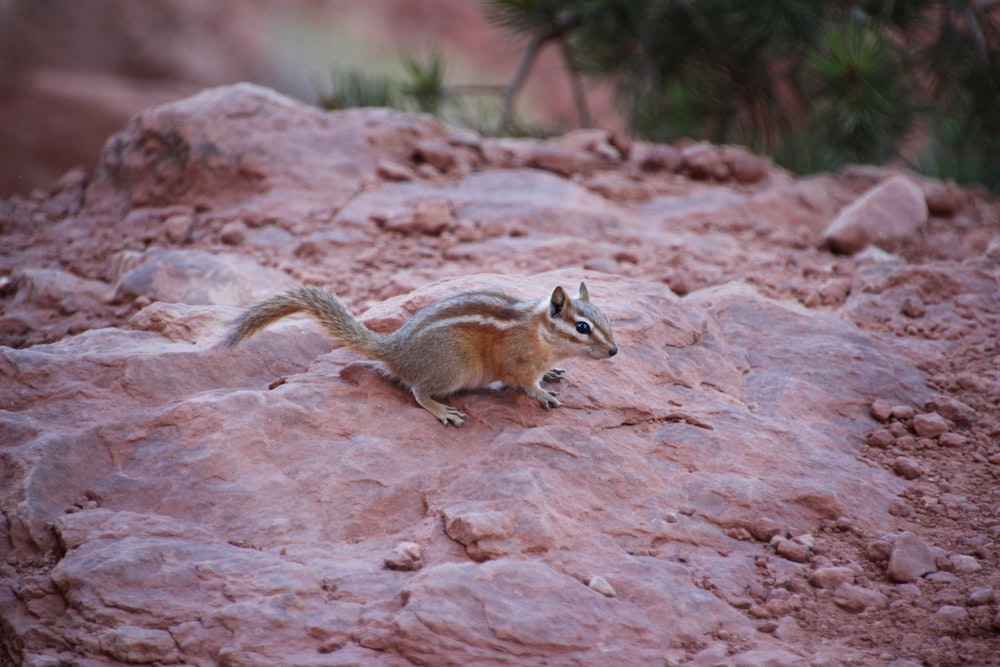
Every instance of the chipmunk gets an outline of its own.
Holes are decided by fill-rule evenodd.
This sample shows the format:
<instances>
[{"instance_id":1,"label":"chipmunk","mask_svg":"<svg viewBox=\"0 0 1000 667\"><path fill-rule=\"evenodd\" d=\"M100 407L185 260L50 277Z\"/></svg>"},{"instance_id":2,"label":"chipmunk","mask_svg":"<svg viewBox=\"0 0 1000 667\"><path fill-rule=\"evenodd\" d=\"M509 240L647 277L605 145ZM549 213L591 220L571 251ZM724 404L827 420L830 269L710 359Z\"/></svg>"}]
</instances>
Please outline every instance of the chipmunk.
<instances>
[{"instance_id":1,"label":"chipmunk","mask_svg":"<svg viewBox=\"0 0 1000 667\"><path fill-rule=\"evenodd\" d=\"M553 365L573 355L598 359L613 357L617 352L609 318L590 302L586 284L580 283L578 298L570 299L562 287L556 287L548 299L527 302L498 291L488 290L460 293L421 309L393 333L376 333L357 320L334 294L319 287L300 287L272 297L248 309L233 322L225 343L231 347L274 321L297 312L308 313L342 344L384 363L389 373L409 387L417 403L446 425L463 426L468 415L434 399L497 381L522 389L546 408L560 406L556 393L543 388L540 382L560 382L564 371Z\"/></svg>"}]
</instances>

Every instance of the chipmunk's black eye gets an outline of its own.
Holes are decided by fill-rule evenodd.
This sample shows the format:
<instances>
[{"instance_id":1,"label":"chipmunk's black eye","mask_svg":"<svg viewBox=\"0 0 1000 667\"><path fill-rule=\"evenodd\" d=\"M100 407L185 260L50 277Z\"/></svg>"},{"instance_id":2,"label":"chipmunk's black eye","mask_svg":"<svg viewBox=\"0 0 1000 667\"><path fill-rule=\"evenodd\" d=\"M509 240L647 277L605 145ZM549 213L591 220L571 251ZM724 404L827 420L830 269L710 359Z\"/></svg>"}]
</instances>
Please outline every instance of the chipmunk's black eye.
<instances>
[{"instance_id":1,"label":"chipmunk's black eye","mask_svg":"<svg viewBox=\"0 0 1000 667\"><path fill-rule=\"evenodd\" d=\"M587 322L581 321L577 321L575 325L576 330L581 334L585 335L589 335L591 332L591 326Z\"/></svg>"}]
</instances>

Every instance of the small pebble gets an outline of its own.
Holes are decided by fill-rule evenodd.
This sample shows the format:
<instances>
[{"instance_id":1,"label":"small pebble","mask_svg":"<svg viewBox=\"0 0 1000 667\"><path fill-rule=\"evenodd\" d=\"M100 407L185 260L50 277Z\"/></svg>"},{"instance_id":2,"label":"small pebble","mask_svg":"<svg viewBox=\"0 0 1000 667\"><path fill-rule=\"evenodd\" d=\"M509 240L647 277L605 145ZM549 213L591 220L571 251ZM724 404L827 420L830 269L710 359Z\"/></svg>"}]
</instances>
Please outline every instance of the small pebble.
<instances>
[{"instance_id":1,"label":"small pebble","mask_svg":"<svg viewBox=\"0 0 1000 667\"><path fill-rule=\"evenodd\" d=\"M896 439L894 435L887 429L878 429L878 430L871 432L868 437L868 445L880 449L885 449L893 445Z\"/></svg>"},{"instance_id":2,"label":"small pebble","mask_svg":"<svg viewBox=\"0 0 1000 667\"><path fill-rule=\"evenodd\" d=\"M968 597L968 604L971 606L981 606L991 604L995 598L995 593L993 587L982 587L970 590Z\"/></svg>"},{"instance_id":3,"label":"small pebble","mask_svg":"<svg viewBox=\"0 0 1000 667\"><path fill-rule=\"evenodd\" d=\"M810 549L814 549L816 545L815 544L815 540L811 534L806 533L793 537L793 541L805 546Z\"/></svg>"},{"instance_id":4,"label":"small pebble","mask_svg":"<svg viewBox=\"0 0 1000 667\"><path fill-rule=\"evenodd\" d=\"M910 318L918 318L923 317L926 312L926 308L923 302L918 297L910 296L905 298L902 304L901 309L902 314Z\"/></svg>"},{"instance_id":5,"label":"small pebble","mask_svg":"<svg viewBox=\"0 0 1000 667\"><path fill-rule=\"evenodd\" d=\"M845 582L834 591L833 600L838 607L850 613L859 613L868 609L884 609L888 607L888 600L886 596L876 591Z\"/></svg>"},{"instance_id":6,"label":"small pebble","mask_svg":"<svg viewBox=\"0 0 1000 667\"><path fill-rule=\"evenodd\" d=\"M902 498L895 498L890 504L888 511L892 516L903 517L909 517L912 513L912 508L908 501Z\"/></svg>"},{"instance_id":7,"label":"small pebble","mask_svg":"<svg viewBox=\"0 0 1000 667\"><path fill-rule=\"evenodd\" d=\"M853 583L854 579L854 572L850 569L846 567L825 567L813 571L809 576L809 583L813 586L818 588L831 590L836 588L845 583Z\"/></svg>"},{"instance_id":8,"label":"small pebble","mask_svg":"<svg viewBox=\"0 0 1000 667\"><path fill-rule=\"evenodd\" d=\"M923 471L918 463L909 457L899 456L894 460L894 469L897 474L907 480L913 480L919 478L923 473Z\"/></svg>"},{"instance_id":9,"label":"small pebble","mask_svg":"<svg viewBox=\"0 0 1000 667\"><path fill-rule=\"evenodd\" d=\"M966 574L977 572L982 570L982 566L974 556L957 554L949 558L952 567L955 572Z\"/></svg>"},{"instance_id":10,"label":"small pebble","mask_svg":"<svg viewBox=\"0 0 1000 667\"><path fill-rule=\"evenodd\" d=\"M399 571L411 571L419 569L423 564L421 547L417 544L412 542L400 542L384 560L384 565L389 569Z\"/></svg>"},{"instance_id":11,"label":"small pebble","mask_svg":"<svg viewBox=\"0 0 1000 667\"><path fill-rule=\"evenodd\" d=\"M777 542L776 553L786 559L794 562L803 563L808 562L811 557L811 550L807 546L795 541L783 539Z\"/></svg>"},{"instance_id":12,"label":"small pebble","mask_svg":"<svg viewBox=\"0 0 1000 667\"><path fill-rule=\"evenodd\" d=\"M942 571L937 571L926 575L925 579L937 584L956 584L960 582L959 578L954 573Z\"/></svg>"},{"instance_id":13,"label":"small pebble","mask_svg":"<svg viewBox=\"0 0 1000 667\"><path fill-rule=\"evenodd\" d=\"M762 633L772 633L776 631L778 627L778 623L771 621L768 621L761 623L756 626L757 630Z\"/></svg>"},{"instance_id":14,"label":"small pebble","mask_svg":"<svg viewBox=\"0 0 1000 667\"><path fill-rule=\"evenodd\" d=\"M783 532L781 526L773 519L766 517L761 517L754 521L750 528L751 535L756 539L763 542L769 542L777 535Z\"/></svg>"},{"instance_id":15,"label":"small pebble","mask_svg":"<svg viewBox=\"0 0 1000 667\"><path fill-rule=\"evenodd\" d=\"M900 534L893 546L887 570L888 577L892 582L903 583L913 581L926 574L933 572L937 569L934 553L929 545L913 533L907 531Z\"/></svg>"},{"instance_id":16,"label":"small pebble","mask_svg":"<svg viewBox=\"0 0 1000 667\"><path fill-rule=\"evenodd\" d=\"M914 429L919 436L929 438L933 438L945 433L948 429L948 424L945 419L935 412L916 414L913 419L913 423Z\"/></svg>"},{"instance_id":17,"label":"small pebble","mask_svg":"<svg viewBox=\"0 0 1000 667\"><path fill-rule=\"evenodd\" d=\"M908 436L909 432L905 424L899 422L895 422L890 424L888 428L890 434L896 438L899 438Z\"/></svg>"},{"instance_id":18,"label":"small pebble","mask_svg":"<svg viewBox=\"0 0 1000 667\"><path fill-rule=\"evenodd\" d=\"M916 411L913 407L904 405L899 405L891 407L891 416L899 420L907 420L911 419L916 415Z\"/></svg>"},{"instance_id":19,"label":"small pebble","mask_svg":"<svg viewBox=\"0 0 1000 667\"><path fill-rule=\"evenodd\" d=\"M940 435L938 439L938 444L943 447L960 447L966 444L967 438L957 433L951 432L947 432Z\"/></svg>"},{"instance_id":20,"label":"small pebble","mask_svg":"<svg viewBox=\"0 0 1000 667\"><path fill-rule=\"evenodd\" d=\"M605 596L611 598L616 597L617 593L607 580L600 576L594 574L588 582L588 587Z\"/></svg>"},{"instance_id":21,"label":"small pebble","mask_svg":"<svg viewBox=\"0 0 1000 667\"><path fill-rule=\"evenodd\" d=\"M883 540L878 540L868 545L866 552L867 557L874 562L887 562L892 552L892 545L890 542Z\"/></svg>"},{"instance_id":22,"label":"small pebble","mask_svg":"<svg viewBox=\"0 0 1000 667\"><path fill-rule=\"evenodd\" d=\"M965 608L954 605L944 605L937 610L930 619L931 626L940 631L947 632L956 631L968 619L968 613Z\"/></svg>"},{"instance_id":23,"label":"small pebble","mask_svg":"<svg viewBox=\"0 0 1000 667\"><path fill-rule=\"evenodd\" d=\"M245 224L242 220L232 220L224 225L220 232L220 239L224 244L234 246L241 244L246 239L247 228Z\"/></svg>"},{"instance_id":24,"label":"small pebble","mask_svg":"<svg viewBox=\"0 0 1000 667\"><path fill-rule=\"evenodd\" d=\"M870 409L873 417L877 420L883 422L887 422L892 413L892 405L887 401L883 399L878 399L873 402Z\"/></svg>"}]
</instances>

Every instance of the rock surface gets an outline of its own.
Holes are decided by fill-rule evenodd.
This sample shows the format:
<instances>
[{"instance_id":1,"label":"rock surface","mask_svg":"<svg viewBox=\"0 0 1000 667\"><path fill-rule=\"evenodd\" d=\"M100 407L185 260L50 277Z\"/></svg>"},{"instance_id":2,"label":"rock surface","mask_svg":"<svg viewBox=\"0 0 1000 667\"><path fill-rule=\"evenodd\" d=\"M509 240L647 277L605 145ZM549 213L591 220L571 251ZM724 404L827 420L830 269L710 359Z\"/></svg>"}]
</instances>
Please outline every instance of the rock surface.
<instances>
[{"instance_id":1,"label":"rock surface","mask_svg":"<svg viewBox=\"0 0 1000 667\"><path fill-rule=\"evenodd\" d=\"M108 141L95 174L72 172L40 196L2 204L0 363L2 649L16 664L369 665L716 664L990 664L998 653L995 617L998 447L1000 267L986 249L1000 235L998 205L963 190L946 224L931 216L920 236L901 239L894 256L860 260L823 251L823 230L839 210L894 174L870 169L799 180L733 148L630 146L606 133L582 133L549 142L479 138L420 116L380 110L321 113L256 86L219 88L142 113ZM338 346L306 318L284 319L233 350L219 345L227 321L258 296L302 281L329 284L373 329L390 330L425 303L463 289L496 287L533 299L582 280L614 323L621 354L608 361L568 360L559 410L545 411L525 395L491 387L449 399L470 416L464 429L443 428L373 364ZM943 447L927 429L930 412L964 439ZM908 297L925 305L920 319L902 313Z\"/></svg>"},{"instance_id":2,"label":"rock surface","mask_svg":"<svg viewBox=\"0 0 1000 667\"><path fill-rule=\"evenodd\" d=\"M840 211L824 232L823 237L826 244L833 250L846 253L856 253L871 244L886 250L895 251L914 236L928 221L928 209L924 194L918 185L904 175L896 175L874 187L854 202Z\"/></svg>"}]
</instances>

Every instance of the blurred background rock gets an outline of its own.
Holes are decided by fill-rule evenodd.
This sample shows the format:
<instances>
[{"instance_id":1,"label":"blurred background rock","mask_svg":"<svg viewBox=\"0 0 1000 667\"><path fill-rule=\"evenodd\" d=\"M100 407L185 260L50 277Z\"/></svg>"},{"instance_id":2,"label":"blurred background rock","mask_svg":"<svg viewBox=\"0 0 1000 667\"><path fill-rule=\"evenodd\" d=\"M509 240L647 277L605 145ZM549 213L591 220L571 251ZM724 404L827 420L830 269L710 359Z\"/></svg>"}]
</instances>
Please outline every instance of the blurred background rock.
<instances>
[{"instance_id":1,"label":"blurred background rock","mask_svg":"<svg viewBox=\"0 0 1000 667\"><path fill-rule=\"evenodd\" d=\"M0 0L0 198L45 186L74 165L92 166L103 140L143 108L219 84L250 80L331 110L357 106L388 106L435 114L447 122L489 134L541 136L596 124L643 140L670 143L690 139L748 146L798 174L836 170L848 164L893 164L942 179L1000 190L1000 1L993 0L839 0L823 3L796 0L672 2L665 0L220 0L209 4L192 0Z\"/></svg>"},{"instance_id":2,"label":"blurred background rock","mask_svg":"<svg viewBox=\"0 0 1000 667\"><path fill-rule=\"evenodd\" d=\"M146 0L0 0L0 195L0 199L46 186L75 165L92 170L105 139L143 108L186 96L203 88L240 81L257 82L314 104L343 80L361 77L406 79L408 63L432 63L436 57L445 64L448 82L472 84L467 92L491 102L516 67L523 43L487 22L482 4L468 0L295 0L276 2L265 0ZM558 54L547 48L540 56L517 106L522 119L535 126L567 128L575 124L571 92ZM596 87L590 92L592 112L607 125L615 125L607 94Z\"/></svg>"}]
</instances>

